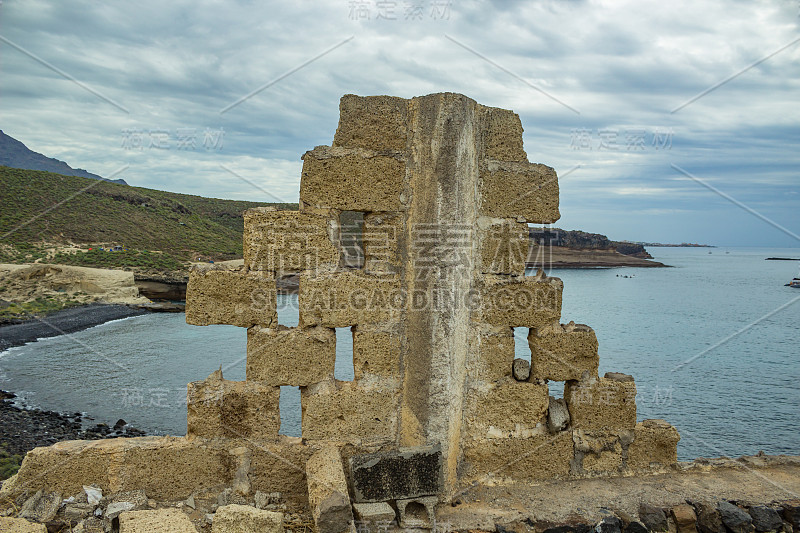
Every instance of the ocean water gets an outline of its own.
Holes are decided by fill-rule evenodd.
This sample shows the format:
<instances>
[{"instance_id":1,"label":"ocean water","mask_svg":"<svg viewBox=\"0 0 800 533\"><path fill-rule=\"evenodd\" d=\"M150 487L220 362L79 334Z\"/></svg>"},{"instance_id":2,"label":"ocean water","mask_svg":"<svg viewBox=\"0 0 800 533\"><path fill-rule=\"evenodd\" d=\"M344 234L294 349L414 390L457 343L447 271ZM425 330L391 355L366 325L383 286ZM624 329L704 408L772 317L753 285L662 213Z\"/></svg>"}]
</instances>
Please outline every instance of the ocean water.
<instances>
[{"instance_id":1,"label":"ocean water","mask_svg":"<svg viewBox=\"0 0 800 533\"><path fill-rule=\"evenodd\" d=\"M653 269L624 268L579 270L555 269L548 274L564 279L562 322L586 323L595 329L600 343L600 372L614 371L632 374L637 382L638 419L663 418L675 425L681 434L679 457L686 461L696 457L735 456L759 452L800 454L800 291L784 286L797 272L799 262L765 261L766 256L800 257L800 249L712 248L651 248L655 258L675 268ZM183 314L151 314L112 322L67 336L45 339L0 353L0 388L16 392L29 405L60 411L82 411L112 425L119 418L152 433L182 435L186 427L185 395L187 382L203 379L221 366L226 379L242 380L245 373L246 330L227 326L194 327L185 324ZM299 390L287 387L281 390L282 434L300 435ZM337 330L337 378L352 379L352 339L349 329ZM288 327L297 323L296 296L280 296L279 321ZM525 332L518 328L517 355L529 359ZM561 383L551 383L551 393L561 396Z\"/></svg>"}]
</instances>

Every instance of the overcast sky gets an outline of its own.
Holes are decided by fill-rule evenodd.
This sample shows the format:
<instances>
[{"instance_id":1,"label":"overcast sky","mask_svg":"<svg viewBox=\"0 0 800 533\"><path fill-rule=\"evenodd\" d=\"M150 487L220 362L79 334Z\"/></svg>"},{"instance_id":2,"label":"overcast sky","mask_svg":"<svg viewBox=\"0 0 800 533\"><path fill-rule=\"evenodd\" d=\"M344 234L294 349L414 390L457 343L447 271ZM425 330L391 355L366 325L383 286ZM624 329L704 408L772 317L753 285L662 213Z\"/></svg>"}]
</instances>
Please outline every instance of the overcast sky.
<instances>
[{"instance_id":1,"label":"overcast sky","mask_svg":"<svg viewBox=\"0 0 800 533\"><path fill-rule=\"evenodd\" d=\"M318 145L331 143L338 119L338 99L344 94L413 96L445 91L460 92L486 105L512 109L521 115L528 158L557 169L561 188L561 227L604 233L615 239L800 247L800 21L799 0L658 2L406 1L246 2L161 1L107 2L4 0L0 6L0 128L32 149L106 177L122 177L132 185L214 197L263 201L298 201L302 153Z\"/></svg>"}]
</instances>

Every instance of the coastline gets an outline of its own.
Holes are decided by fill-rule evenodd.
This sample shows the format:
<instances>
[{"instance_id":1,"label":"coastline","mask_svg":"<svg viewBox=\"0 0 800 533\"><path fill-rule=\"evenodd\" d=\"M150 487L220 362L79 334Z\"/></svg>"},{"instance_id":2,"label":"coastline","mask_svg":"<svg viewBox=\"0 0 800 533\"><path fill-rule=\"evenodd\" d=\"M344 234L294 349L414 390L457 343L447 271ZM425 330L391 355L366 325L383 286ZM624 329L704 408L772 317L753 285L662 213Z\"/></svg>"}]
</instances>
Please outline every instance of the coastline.
<instances>
[{"instance_id":1,"label":"coastline","mask_svg":"<svg viewBox=\"0 0 800 533\"><path fill-rule=\"evenodd\" d=\"M544 248L537 252L536 248L531 249L525 267L532 268L603 268L626 267L651 268L670 267L668 265L652 260L622 254L614 250L604 250L576 249L554 246Z\"/></svg>"},{"instance_id":2,"label":"coastline","mask_svg":"<svg viewBox=\"0 0 800 533\"><path fill-rule=\"evenodd\" d=\"M0 325L0 353L10 348L23 345L41 338L52 337L84 330L111 321L140 315L150 312L146 309L119 304L103 304L93 303L87 305L60 310L49 314L41 318L33 317L28 319Z\"/></svg>"}]
</instances>

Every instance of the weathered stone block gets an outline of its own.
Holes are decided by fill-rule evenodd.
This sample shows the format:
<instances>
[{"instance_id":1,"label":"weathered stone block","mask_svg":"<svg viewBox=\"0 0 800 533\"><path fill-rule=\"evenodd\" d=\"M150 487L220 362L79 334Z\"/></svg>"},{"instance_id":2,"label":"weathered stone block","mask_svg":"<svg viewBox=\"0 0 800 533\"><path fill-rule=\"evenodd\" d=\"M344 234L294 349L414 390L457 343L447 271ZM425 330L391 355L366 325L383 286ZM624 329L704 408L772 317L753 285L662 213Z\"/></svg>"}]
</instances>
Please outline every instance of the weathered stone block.
<instances>
[{"instance_id":1,"label":"weathered stone block","mask_svg":"<svg viewBox=\"0 0 800 533\"><path fill-rule=\"evenodd\" d=\"M473 331L478 347L478 357L475 365L470 365L468 372L476 379L491 382L499 380L511 375L515 354L514 328L506 326L493 326L483 325Z\"/></svg>"},{"instance_id":2,"label":"weathered stone block","mask_svg":"<svg viewBox=\"0 0 800 533\"><path fill-rule=\"evenodd\" d=\"M400 360L400 335L396 327L360 325L353 328L353 361L355 380L359 381L369 375L375 375L385 378L401 379Z\"/></svg>"},{"instance_id":3,"label":"weathered stone block","mask_svg":"<svg viewBox=\"0 0 800 533\"><path fill-rule=\"evenodd\" d=\"M306 152L303 157L303 166L299 200L305 205L316 209L329 208L345 211L398 211L404 208L401 198L404 186L405 172L405 164L400 154L388 152L376 152L359 148L347 148L319 146L313 150Z\"/></svg>"},{"instance_id":4,"label":"weathered stone block","mask_svg":"<svg viewBox=\"0 0 800 533\"><path fill-rule=\"evenodd\" d=\"M250 270L270 271L283 273L334 267L339 263L339 252L334 243L338 242L338 223L331 218L321 215L291 211L276 211L263 208L248 209L244 214L244 265Z\"/></svg>"},{"instance_id":5,"label":"weathered stone block","mask_svg":"<svg viewBox=\"0 0 800 533\"><path fill-rule=\"evenodd\" d=\"M505 161L516 161L523 162L527 161L527 156L523 148L523 128L519 116L513 111L479 105L478 109L484 121L483 137L484 157Z\"/></svg>"},{"instance_id":6,"label":"weathered stone block","mask_svg":"<svg viewBox=\"0 0 800 533\"><path fill-rule=\"evenodd\" d=\"M532 276L516 277L508 277L485 275L479 284L479 312L475 314L489 324L499 326L524 327L535 328L552 323L560 318L563 284L560 279L551 277L537 278Z\"/></svg>"},{"instance_id":7,"label":"weathered stone block","mask_svg":"<svg viewBox=\"0 0 800 533\"><path fill-rule=\"evenodd\" d=\"M396 434L398 393L395 388L362 387L356 382L324 382L301 390L302 424L302 435L307 440L328 440L334 442L364 442L394 440Z\"/></svg>"},{"instance_id":8,"label":"weathered stone block","mask_svg":"<svg viewBox=\"0 0 800 533\"><path fill-rule=\"evenodd\" d=\"M429 496L409 499L398 499L396 502L400 519L399 525L406 530L412 530L417 529L428 530L433 529L436 522L435 517L435 507L438 502L438 496Z\"/></svg>"},{"instance_id":9,"label":"weathered stone block","mask_svg":"<svg viewBox=\"0 0 800 533\"><path fill-rule=\"evenodd\" d=\"M265 385L278 386L305 386L325 380L333 376L336 356L336 338L334 330L324 327L290 328L280 326L276 328L267 328L255 327L248 329L246 375L248 381L258 381Z\"/></svg>"},{"instance_id":10,"label":"weathered stone block","mask_svg":"<svg viewBox=\"0 0 800 533\"><path fill-rule=\"evenodd\" d=\"M588 372L588 378L596 378L599 363L598 350L598 342L594 331L588 326L572 322L567 325L549 325L539 328L531 329L528 336L528 341L531 351L532 379L544 379L557 381L580 380L585 378L584 374Z\"/></svg>"},{"instance_id":11,"label":"weathered stone block","mask_svg":"<svg viewBox=\"0 0 800 533\"><path fill-rule=\"evenodd\" d=\"M377 533L383 530L384 532L387 526L396 522L396 517L394 509L387 502L379 502L377 503L354 503L353 508L356 520L356 530L360 532L371 533Z\"/></svg>"},{"instance_id":12,"label":"weathered stone block","mask_svg":"<svg viewBox=\"0 0 800 533\"><path fill-rule=\"evenodd\" d=\"M632 470L648 470L654 467L663 468L677 464L677 444L680 439L678 432L674 427L662 420L646 420L637 424L634 429L634 439L628 450L627 467Z\"/></svg>"},{"instance_id":13,"label":"weathered stone block","mask_svg":"<svg viewBox=\"0 0 800 533\"><path fill-rule=\"evenodd\" d=\"M692 506L684 503L675 506L670 509L670 513L675 523L676 527L677 533L697 533L696 524L697 517ZM779 526L782 525L779 520Z\"/></svg>"},{"instance_id":14,"label":"weathered stone block","mask_svg":"<svg viewBox=\"0 0 800 533\"><path fill-rule=\"evenodd\" d=\"M582 430L573 430L573 436L577 465L579 469L575 473L580 475L615 474L619 472L623 465L623 442L619 435L605 432L595 433L588 433ZM626 442L631 440L628 434Z\"/></svg>"},{"instance_id":15,"label":"weathered stone block","mask_svg":"<svg viewBox=\"0 0 800 533\"><path fill-rule=\"evenodd\" d=\"M353 482L354 500L359 503L406 499L438 494L442 489L442 454L439 446L424 446L420 447L402 448L393 451L351 456L350 461L350 469Z\"/></svg>"},{"instance_id":16,"label":"weathered stone block","mask_svg":"<svg viewBox=\"0 0 800 533\"><path fill-rule=\"evenodd\" d=\"M469 411L466 417L466 427L469 433L481 437L499 438L528 436L536 431L537 426L544 423L549 403L548 385L528 382L519 382L508 376L482 390L475 390L468 401Z\"/></svg>"},{"instance_id":17,"label":"weathered stone block","mask_svg":"<svg viewBox=\"0 0 800 533\"><path fill-rule=\"evenodd\" d=\"M161 531L168 531L172 533L196 533L196 530L188 516L178 509L172 508L163 508L165 509L132 511L122 513L119 518L119 533L151 533Z\"/></svg>"},{"instance_id":18,"label":"weathered stone block","mask_svg":"<svg viewBox=\"0 0 800 533\"><path fill-rule=\"evenodd\" d=\"M520 220L532 223L553 223L560 218L558 198L558 182L555 170L547 166L539 164L487 160L485 169L481 171L479 182L480 206L480 214L484 216Z\"/></svg>"},{"instance_id":19,"label":"weathered stone block","mask_svg":"<svg viewBox=\"0 0 800 533\"><path fill-rule=\"evenodd\" d=\"M570 465L573 455L573 442L571 432L566 431L553 435L538 435L525 438L490 439L468 441L464 443L464 456L462 468L463 476L466 481L480 479L489 474L496 479L511 478L518 481L529 481L568 477L570 473Z\"/></svg>"},{"instance_id":20,"label":"weathered stone block","mask_svg":"<svg viewBox=\"0 0 800 533\"><path fill-rule=\"evenodd\" d=\"M487 217L478 217L479 253L480 269L482 273L524 275L525 271L525 265L529 250L529 232L527 224L505 219L494 219Z\"/></svg>"},{"instance_id":21,"label":"weathered stone block","mask_svg":"<svg viewBox=\"0 0 800 533\"><path fill-rule=\"evenodd\" d=\"M640 520L649 531L658 532L664 532L668 531L669 525L665 514L662 508L644 502L640 503L638 512Z\"/></svg>"},{"instance_id":22,"label":"weathered stone block","mask_svg":"<svg viewBox=\"0 0 800 533\"><path fill-rule=\"evenodd\" d=\"M224 324L242 327L249 327L257 324L268 327L277 322L276 303L276 288L274 275L270 272L256 271L246 273L242 270L231 270L210 265L192 268L187 286L186 299L186 323L196 325Z\"/></svg>"},{"instance_id":23,"label":"weathered stone block","mask_svg":"<svg viewBox=\"0 0 800 533\"><path fill-rule=\"evenodd\" d=\"M265 533L284 533L283 513L256 509L248 505L239 505L233 504L219 507L214 514L212 533L250 533L254 532Z\"/></svg>"},{"instance_id":24,"label":"weathered stone block","mask_svg":"<svg viewBox=\"0 0 800 533\"><path fill-rule=\"evenodd\" d=\"M400 286L399 279L394 276L375 276L356 270L344 270L331 272L312 274L305 273L300 276L299 302L300 324L304 326L319 325L330 328L349 327L362 324L396 323L406 302L406 295Z\"/></svg>"},{"instance_id":25,"label":"weathered stone block","mask_svg":"<svg viewBox=\"0 0 800 533\"><path fill-rule=\"evenodd\" d=\"M252 491L261 491L267 493L280 493L283 501L296 509L304 509L308 507L308 495L306 473L305 469L296 465L305 465L312 454L317 451L317 447L305 444L300 439L281 435L277 441L269 441L261 442L251 448L251 465L249 473L249 479Z\"/></svg>"},{"instance_id":26,"label":"weathered stone block","mask_svg":"<svg viewBox=\"0 0 800 533\"><path fill-rule=\"evenodd\" d=\"M586 431L629 429L633 429L636 424L636 407L635 403L636 389L633 381L616 381L604 378L600 378L582 382L568 381L565 388L565 396L570 414L572 427Z\"/></svg>"},{"instance_id":27,"label":"weathered stone block","mask_svg":"<svg viewBox=\"0 0 800 533\"><path fill-rule=\"evenodd\" d=\"M215 371L206 380L188 383L187 397L187 436L209 438L236 438L260 440L276 438L280 427L279 394L280 389L249 380L237 382L223 379L221 371Z\"/></svg>"},{"instance_id":28,"label":"weathered stone block","mask_svg":"<svg viewBox=\"0 0 800 533\"><path fill-rule=\"evenodd\" d=\"M399 251L399 244L404 241L403 222L404 216L400 213L369 213L364 216L364 224L362 232L362 239L364 255L364 267L366 272L379 274L394 273L399 269L401 262Z\"/></svg>"},{"instance_id":29,"label":"weathered stone block","mask_svg":"<svg viewBox=\"0 0 800 533\"><path fill-rule=\"evenodd\" d=\"M19 517L38 522L47 522L53 519L56 515L61 505L61 494L57 492L46 492L39 490L32 496L25 501L19 513Z\"/></svg>"},{"instance_id":30,"label":"weathered stone block","mask_svg":"<svg viewBox=\"0 0 800 533\"><path fill-rule=\"evenodd\" d=\"M333 142L334 146L357 148L364 148L374 150L405 150L406 146L407 130L408 100L402 98L389 96L360 96L349 94L343 96L340 101L340 120Z\"/></svg>"},{"instance_id":31,"label":"weathered stone block","mask_svg":"<svg viewBox=\"0 0 800 533\"><path fill-rule=\"evenodd\" d=\"M306 474L308 485L309 502L313 517L319 533L340 533L351 530L353 526L353 516L347 481L341 456L338 447L328 446L323 448L310 457L306 465Z\"/></svg>"}]
</instances>

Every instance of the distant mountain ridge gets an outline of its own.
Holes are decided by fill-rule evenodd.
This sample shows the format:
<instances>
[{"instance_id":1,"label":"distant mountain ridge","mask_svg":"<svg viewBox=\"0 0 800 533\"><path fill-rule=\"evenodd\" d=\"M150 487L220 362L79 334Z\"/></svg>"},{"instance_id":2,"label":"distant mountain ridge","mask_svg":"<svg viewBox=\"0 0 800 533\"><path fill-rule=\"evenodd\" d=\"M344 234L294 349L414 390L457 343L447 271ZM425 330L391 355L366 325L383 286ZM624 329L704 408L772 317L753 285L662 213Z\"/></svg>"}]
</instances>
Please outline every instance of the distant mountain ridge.
<instances>
[{"instance_id":1,"label":"distant mountain ridge","mask_svg":"<svg viewBox=\"0 0 800 533\"><path fill-rule=\"evenodd\" d=\"M83 169L76 169L69 166L66 162L52 158L31 150L23 143L0 130L0 166L4 166L29 170L47 171L63 175L76 176L127 185L123 179L111 180L89 172Z\"/></svg>"}]
</instances>

